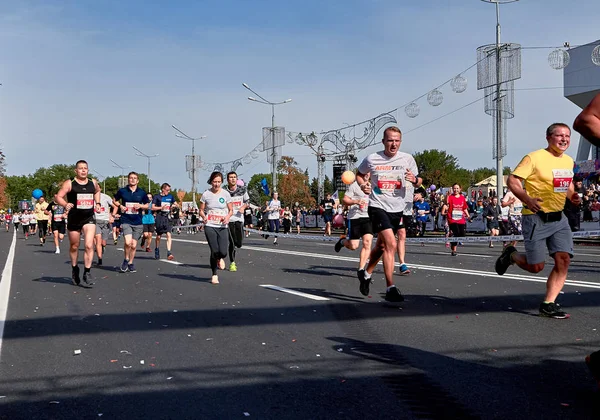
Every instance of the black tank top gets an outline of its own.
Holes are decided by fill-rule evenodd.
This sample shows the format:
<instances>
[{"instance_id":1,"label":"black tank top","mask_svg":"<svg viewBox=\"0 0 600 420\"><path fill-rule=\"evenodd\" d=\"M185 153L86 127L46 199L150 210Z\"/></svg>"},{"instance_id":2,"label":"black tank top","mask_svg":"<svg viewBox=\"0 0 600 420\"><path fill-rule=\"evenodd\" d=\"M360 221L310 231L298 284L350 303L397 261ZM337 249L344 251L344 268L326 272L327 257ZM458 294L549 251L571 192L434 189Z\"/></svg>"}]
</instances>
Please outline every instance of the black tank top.
<instances>
[{"instance_id":1,"label":"black tank top","mask_svg":"<svg viewBox=\"0 0 600 420\"><path fill-rule=\"evenodd\" d=\"M66 197L68 203L71 203L75 206L70 210L70 215L75 214L79 217L93 216L95 205L94 199L95 187L93 181L89 179L87 183L83 185L80 184L73 178L71 190Z\"/></svg>"}]
</instances>

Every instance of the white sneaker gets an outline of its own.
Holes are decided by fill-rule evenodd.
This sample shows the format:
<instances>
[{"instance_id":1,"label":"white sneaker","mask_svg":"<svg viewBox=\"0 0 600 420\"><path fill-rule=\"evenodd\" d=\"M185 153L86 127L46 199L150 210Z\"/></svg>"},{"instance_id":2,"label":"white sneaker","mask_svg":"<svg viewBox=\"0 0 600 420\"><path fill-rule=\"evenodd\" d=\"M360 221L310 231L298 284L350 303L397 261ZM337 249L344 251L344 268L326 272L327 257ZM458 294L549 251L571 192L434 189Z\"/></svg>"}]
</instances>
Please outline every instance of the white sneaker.
<instances>
[{"instance_id":1,"label":"white sneaker","mask_svg":"<svg viewBox=\"0 0 600 420\"><path fill-rule=\"evenodd\" d=\"M211 284L219 284L218 276L216 275L212 275L211 280Z\"/></svg>"},{"instance_id":2,"label":"white sneaker","mask_svg":"<svg viewBox=\"0 0 600 420\"><path fill-rule=\"evenodd\" d=\"M60 248L56 248L55 254L60 254Z\"/></svg>"},{"instance_id":3,"label":"white sneaker","mask_svg":"<svg viewBox=\"0 0 600 420\"><path fill-rule=\"evenodd\" d=\"M225 268L225 263L224 259L220 259L218 262L218 268L222 270L226 269ZM217 276L212 276L215 277ZM218 283L218 280L217 281Z\"/></svg>"}]
</instances>

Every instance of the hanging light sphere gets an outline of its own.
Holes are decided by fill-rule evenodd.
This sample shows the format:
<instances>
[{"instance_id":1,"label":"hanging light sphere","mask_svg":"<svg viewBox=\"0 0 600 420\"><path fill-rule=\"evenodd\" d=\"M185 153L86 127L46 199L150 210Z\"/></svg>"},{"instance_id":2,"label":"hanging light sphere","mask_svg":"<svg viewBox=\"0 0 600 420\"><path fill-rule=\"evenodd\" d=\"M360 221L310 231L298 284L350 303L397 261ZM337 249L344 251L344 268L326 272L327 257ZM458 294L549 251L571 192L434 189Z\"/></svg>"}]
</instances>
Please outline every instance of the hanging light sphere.
<instances>
[{"instance_id":1,"label":"hanging light sphere","mask_svg":"<svg viewBox=\"0 0 600 420\"><path fill-rule=\"evenodd\" d=\"M559 70L563 69L567 67L570 61L570 55L567 51L560 49L555 49L549 54L548 58L548 62L551 68L556 69L554 70Z\"/></svg>"},{"instance_id":2,"label":"hanging light sphere","mask_svg":"<svg viewBox=\"0 0 600 420\"><path fill-rule=\"evenodd\" d=\"M250 155L246 155L245 157L244 155L243 162L246 164L250 164L252 160L251 156Z\"/></svg>"},{"instance_id":3,"label":"hanging light sphere","mask_svg":"<svg viewBox=\"0 0 600 420\"><path fill-rule=\"evenodd\" d=\"M412 102L405 107L405 111L406 115L410 118L414 118L418 116L420 112L420 108L419 105L414 102Z\"/></svg>"},{"instance_id":4,"label":"hanging light sphere","mask_svg":"<svg viewBox=\"0 0 600 420\"><path fill-rule=\"evenodd\" d=\"M428 93L427 99L428 103L432 106L439 106L443 101L443 96L442 92L437 89L435 89Z\"/></svg>"},{"instance_id":5,"label":"hanging light sphere","mask_svg":"<svg viewBox=\"0 0 600 420\"><path fill-rule=\"evenodd\" d=\"M596 66L600 66L600 45L597 45L593 50L591 55L591 59L594 65L595 64Z\"/></svg>"},{"instance_id":6,"label":"hanging light sphere","mask_svg":"<svg viewBox=\"0 0 600 420\"><path fill-rule=\"evenodd\" d=\"M250 152L250 155L253 160L254 159L258 158L259 154L259 152L255 149Z\"/></svg>"},{"instance_id":7,"label":"hanging light sphere","mask_svg":"<svg viewBox=\"0 0 600 420\"><path fill-rule=\"evenodd\" d=\"M312 133L307 136L307 141L309 145L310 146L314 146L317 144L318 138L316 134Z\"/></svg>"},{"instance_id":8,"label":"hanging light sphere","mask_svg":"<svg viewBox=\"0 0 600 420\"><path fill-rule=\"evenodd\" d=\"M300 133L296 136L295 140L296 144L301 145L305 145L305 143L301 133Z\"/></svg>"},{"instance_id":9,"label":"hanging light sphere","mask_svg":"<svg viewBox=\"0 0 600 420\"><path fill-rule=\"evenodd\" d=\"M460 93L464 92L467 88L467 79L461 75L457 75L451 82L451 87L454 93Z\"/></svg>"}]
</instances>

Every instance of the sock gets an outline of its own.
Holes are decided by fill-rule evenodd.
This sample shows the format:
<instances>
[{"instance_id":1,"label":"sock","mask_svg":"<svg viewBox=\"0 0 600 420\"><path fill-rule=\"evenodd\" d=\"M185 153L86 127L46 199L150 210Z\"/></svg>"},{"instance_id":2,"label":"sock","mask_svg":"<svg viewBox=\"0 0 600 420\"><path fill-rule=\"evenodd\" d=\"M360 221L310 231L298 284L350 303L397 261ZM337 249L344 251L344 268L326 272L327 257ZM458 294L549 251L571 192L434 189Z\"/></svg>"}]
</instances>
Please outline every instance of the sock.
<instances>
[{"instance_id":1,"label":"sock","mask_svg":"<svg viewBox=\"0 0 600 420\"><path fill-rule=\"evenodd\" d=\"M89 273L91 269L91 267L89 268L84 267L84 274Z\"/></svg>"},{"instance_id":2,"label":"sock","mask_svg":"<svg viewBox=\"0 0 600 420\"><path fill-rule=\"evenodd\" d=\"M390 291L392 289L397 287L394 285L387 287L386 291Z\"/></svg>"},{"instance_id":3,"label":"sock","mask_svg":"<svg viewBox=\"0 0 600 420\"><path fill-rule=\"evenodd\" d=\"M365 279L370 279L371 277L371 273L366 272L366 270L364 270L365 272Z\"/></svg>"},{"instance_id":4,"label":"sock","mask_svg":"<svg viewBox=\"0 0 600 420\"><path fill-rule=\"evenodd\" d=\"M546 304L553 303L555 302L544 301L543 303Z\"/></svg>"}]
</instances>

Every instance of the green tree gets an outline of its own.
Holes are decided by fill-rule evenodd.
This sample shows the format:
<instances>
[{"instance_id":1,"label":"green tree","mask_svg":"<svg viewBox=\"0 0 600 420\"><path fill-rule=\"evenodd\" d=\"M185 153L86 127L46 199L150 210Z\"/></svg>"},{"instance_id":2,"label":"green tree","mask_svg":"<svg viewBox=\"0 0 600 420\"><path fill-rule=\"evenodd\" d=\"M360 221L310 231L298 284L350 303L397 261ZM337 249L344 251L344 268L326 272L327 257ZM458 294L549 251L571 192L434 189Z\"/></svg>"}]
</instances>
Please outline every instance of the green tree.
<instances>
[{"instance_id":1,"label":"green tree","mask_svg":"<svg viewBox=\"0 0 600 420\"><path fill-rule=\"evenodd\" d=\"M457 158L443 151L432 149L413 154L418 167L419 175L423 180L423 185L427 187L432 184L438 187L449 187L454 183L452 177L460 167L459 167Z\"/></svg>"},{"instance_id":2,"label":"green tree","mask_svg":"<svg viewBox=\"0 0 600 420\"><path fill-rule=\"evenodd\" d=\"M5 156L2 150L0 148L0 209L4 209L4 208L8 207L9 202L9 198L6 191L7 185L7 181L5 177Z\"/></svg>"},{"instance_id":3,"label":"green tree","mask_svg":"<svg viewBox=\"0 0 600 420\"><path fill-rule=\"evenodd\" d=\"M281 179L278 185L278 191L280 195L280 199L284 206L293 206L296 202L300 205L310 206L314 204L315 200L311 197L311 193L308 184L308 177L298 168L297 163L293 157L287 156L283 156L278 165L278 169L281 174Z\"/></svg>"},{"instance_id":4,"label":"green tree","mask_svg":"<svg viewBox=\"0 0 600 420\"><path fill-rule=\"evenodd\" d=\"M451 174L450 178L452 179L451 184L457 183L461 186L462 190L467 190L472 184L472 173L470 170L462 168L458 168ZM449 188L452 185L448 185Z\"/></svg>"},{"instance_id":5,"label":"green tree","mask_svg":"<svg viewBox=\"0 0 600 420\"><path fill-rule=\"evenodd\" d=\"M333 194L334 190L334 188L332 180L326 175L325 176L323 184L324 194L324 195L331 194Z\"/></svg>"},{"instance_id":6,"label":"green tree","mask_svg":"<svg viewBox=\"0 0 600 420\"><path fill-rule=\"evenodd\" d=\"M259 173L253 175L247 185L247 189L250 199L251 203L258 206L262 206L266 200L270 199L270 196L265 195L261 184L261 179L265 178L271 187L270 181L272 178L272 174Z\"/></svg>"}]
</instances>

